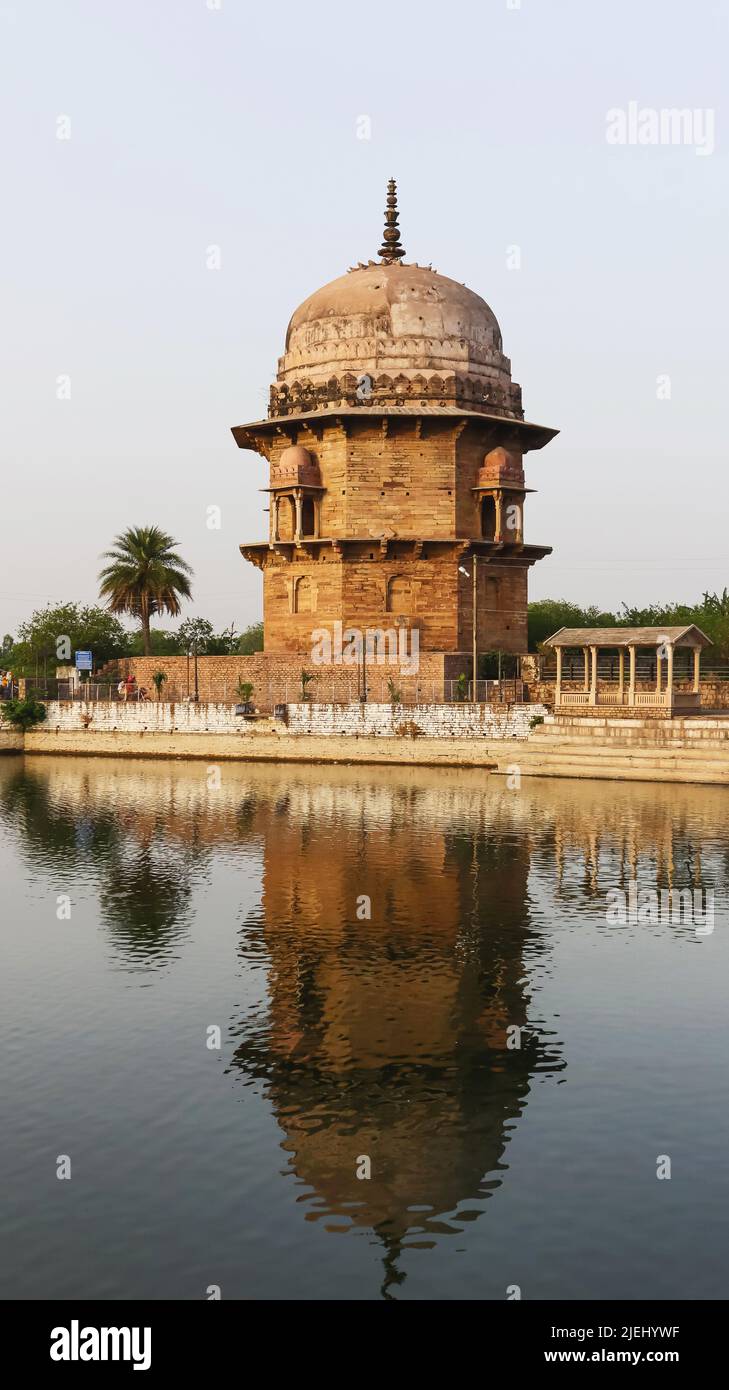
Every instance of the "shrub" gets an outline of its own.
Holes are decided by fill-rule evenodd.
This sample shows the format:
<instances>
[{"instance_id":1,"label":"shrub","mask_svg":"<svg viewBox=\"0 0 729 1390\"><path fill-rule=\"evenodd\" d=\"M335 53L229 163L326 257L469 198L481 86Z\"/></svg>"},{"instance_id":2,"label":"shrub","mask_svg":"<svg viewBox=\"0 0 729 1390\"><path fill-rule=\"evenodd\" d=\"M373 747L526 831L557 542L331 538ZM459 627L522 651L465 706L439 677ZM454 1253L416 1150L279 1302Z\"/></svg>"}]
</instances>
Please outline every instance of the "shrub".
<instances>
[{"instance_id":1,"label":"shrub","mask_svg":"<svg viewBox=\"0 0 729 1390\"><path fill-rule=\"evenodd\" d=\"M45 720L47 712L44 704L31 698L16 698L0 703L0 715L11 725L24 731Z\"/></svg>"},{"instance_id":2,"label":"shrub","mask_svg":"<svg viewBox=\"0 0 729 1390\"><path fill-rule=\"evenodd\" d=\"M389 677L387 682L389 698L393 707L402 703L402 692L396 685L393 677Z\"/></svg>"}]
</instances>

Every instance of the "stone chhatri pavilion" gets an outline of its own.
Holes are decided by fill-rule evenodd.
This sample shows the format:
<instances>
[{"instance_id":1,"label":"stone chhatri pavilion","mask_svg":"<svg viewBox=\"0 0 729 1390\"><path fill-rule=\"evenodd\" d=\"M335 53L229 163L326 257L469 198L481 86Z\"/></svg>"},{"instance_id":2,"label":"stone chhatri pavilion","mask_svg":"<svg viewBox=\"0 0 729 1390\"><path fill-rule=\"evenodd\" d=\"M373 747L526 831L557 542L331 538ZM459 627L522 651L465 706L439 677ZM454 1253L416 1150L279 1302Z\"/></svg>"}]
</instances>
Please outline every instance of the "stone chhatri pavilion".
<instances>
[{"instance_id":1,"label":"stone chhatri pavilion","mask_svg":"<svg viewBox=\"0 0 729 1390\"><path fill-rule=\"evenodd\" d=\"M428 267L406 262L398 225L395 182L390 180L380 260L361 263L308 298L291 317L266 419L232 428L238 446L259 453L269 461L270 528L268 541L241 543L241 554L263 571L265 654L277 658L311 651L313 630L341 622L344 628L417 628L421 653L441 654L443 677L470 670L473 620L472 560L477 557L477 649L527 652L527 571L551 549L524 541L525 453L544 448L557 431L524 421L520 390L503 353L501 331L491 308L474 292Z\"/></svg>"},{"instance_id":2,"label":"stone chhatri pavilion","mask_svg":"<svg viewBox=\"0 0 729 1390\"><path fill-rule=\"evenodd\" d=\"M545 646L555 648L557 660L555 695L555 710L585 712L606 705L647 713L659 710L668 713L697 711L700 706L700 656L702 648L712 645L710 640L696 625L691 626L586 628L562 628L545 642ZM584 657L584 681L582 691L562 688L562 658L564 650L581 650ZM637 689L637 652L647 647L656 655L656 690ZM618 682L606 682L598 678L598 651L618 651ZM676 650L686 649L692 656L692 669L687 683L691 688L676 689L674 657ZM629 669L626 683L626 650L629 657ZM665 685L662 679L665 661Z\"/></svg>"}]
</instances>

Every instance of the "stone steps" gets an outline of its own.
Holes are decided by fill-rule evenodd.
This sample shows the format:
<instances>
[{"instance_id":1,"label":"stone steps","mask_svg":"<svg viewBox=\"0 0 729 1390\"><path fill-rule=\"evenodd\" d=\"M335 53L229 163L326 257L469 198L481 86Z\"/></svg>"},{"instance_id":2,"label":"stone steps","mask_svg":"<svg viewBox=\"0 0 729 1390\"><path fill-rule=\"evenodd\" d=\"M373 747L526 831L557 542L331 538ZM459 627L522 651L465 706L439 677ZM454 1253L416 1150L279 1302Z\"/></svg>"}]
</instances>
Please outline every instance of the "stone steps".
<instances>
[{"instance_id":1,"label":"stone steps","mask_svg":"<svg viewBox=\"0 0 729 1390\"><path fill-rule=\"evenodd\" d=\"M570 745L587 747L597 745L616 748L678 748L711 747L718 750L729 748L729 721L622 721L608 724L600 721L569 722L548 720L532 729L529 742L546 746Z\"/></svg>"},{"instance_id":2,"label":"stone steps","mask_svg":"<svg viewBox=\"0 0 729 1390\"><path fill-rule=\"evenodd\" d=\"M543 762L568 760L576 764L598 767L619 762L623 764L646 767L667 766L700 768L708 766L729 769L729 749L720 753L708 750L704 755L687 750L662 751L638 749L634 750L591 750L567 745L550 750L544 749L535 750L527 745L524 750L531 761L538 760ZM515 752L513 760L518 761L519 757Z\"/></svg>"},{"instance_id":3,"label":"stone steps","mask_svg":"<svg viewBox=\"0 0 729 1390\"><path fill-rule=\"evenodd\" d=\"M721 754L729 754L729 739L706 737L683 736L647 741L639 738L627 739L612 737L582 737L566 734L556 736L539 738L529 737L529 746L546 749L570 747L589 749L601 748L607 751L643 751L653 753L664 751L714 752Z\"/></svg>"},{"instance_id":4,"label":"stone steps","mask_svg":"<svg viewBox=\"0 0 729 1390\"><path fill-rule=\"evenodd\" d=\"M556 749L552 751L540 751L524 745L513 750L510 758L499 757L499 772L506 772L509 765L516 765L524 775L537 776L574 777L582 779L658 781L729 785L729 756L696 758L686 757L679 754L654 754L640 758L629 752L605 750L601 752L586 753L584 749Z\"/></svg>"},{"instance_id":5,"label":"stone steps","mask_svg":"<svg viewBox=\"0 0 729 1390\"><path fill-rule=\"evenodd\" d=\"M548 716L544 724L534 727L525 745L514 751L512 760L527 775L536 775L625 780L670 781L729 784L729 723L722 721L683 720L659 721L650 720L612 721L601 719L557 719ZM500 759L500 770L504 770L505 759Z\"/></svg>"}]
</instances>

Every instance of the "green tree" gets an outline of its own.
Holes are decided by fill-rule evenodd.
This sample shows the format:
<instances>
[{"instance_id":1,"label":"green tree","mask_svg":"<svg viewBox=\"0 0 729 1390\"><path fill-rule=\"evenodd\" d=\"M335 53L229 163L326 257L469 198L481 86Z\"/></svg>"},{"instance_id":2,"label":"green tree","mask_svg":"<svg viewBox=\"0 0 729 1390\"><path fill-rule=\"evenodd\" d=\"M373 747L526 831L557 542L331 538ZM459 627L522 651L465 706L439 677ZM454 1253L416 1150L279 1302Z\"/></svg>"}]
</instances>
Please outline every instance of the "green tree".
<instances>
[{"instance_id":1,"label":"green tree","mask_svg":"<svg viewBox=\"0 0 729 1390\"><path fill-rule=\"evenodd\" d=\"M190 618L181 624L177 631L176 638L179 650L186 652L196 649L199 654L208 652L210 643L214 637L212 623L203 618Z\"/></svg>"},{"instance_id":2,"label":"green tree","mask_svg":"<svg viewBox=\"0 0 729 1390\"><path fill-rule=\"evenodd\" d=\"M620 621L627 622L626 618L618 619L614 613L600 611L596 606L581 608L577 605L566 600L545 599L528 604L528 651L538 651L542 643L562 627L611 627L617 625Z\"/></svg>"},{"instance_id":3,"label":"green tree","mask_svg":"<svg viewBox=\"0 0 729 1390\"><path fill-rule=\"evenodd\" d=\"M115 538L112 549L104 553L102 558L110 561L99 574L101 597L107 599L109 609L115 613L129 613L139 620L143 636L144 655L151 655L150 626L153 614L166 613L175 617L181 613L181 599L190 598L192 569L173 548L178 544L173 538L156 526L130 527Z\"/></svg>"},{"instance_id":4,"label":"green tree","mask_svg":"<svg viewBox=\"0 0 729 1390\"><path fill-rule=\"evenodd\" d=\"M237 652L237 643L240 635L236 633L234 621L229 628L224 630L218 634L213 634L208 643L207 650L208 654L215 655L222 655L233 654Z\"/></svg>"},{"instance_id":5,"label":"green tree","mask_svg":"<svg viewBox=\"0 0 729 1390\"><path fill-rule=\"evenodd\" d=\"M633 625L674 626L697 625L715 645L707 654L709 666L726 662L729 657L729 591L725 588L721 594L704 592L701 603L691 605L681 604L660 605L655 604L643 609L631 608L623 603L620 622Z\"/></svg>"},{"instance_id":6,"label":"green tree","mask_svg":"<svg viewBox=\"0 0 729 1390\"><path fill-rule=\"evenodd\" d=\"M150 655L160 657L179 654L180 648L177 633L157 628L151 628L150 635ZM143 655L143 633L138 629L128 635L125 655L138 656Z\"/></svg>"},{"instance_id":7,"label":"green tree","mask_svg":"<svg viewBox=\"0 0 729 1390\"><path fill-rule=\"evenodd\" d=\"M40 669L73 662L75 650L92 650L96 668L126 653L128 637L120 621L105 608L69 602L35 611L29 620L18 628L18 639L11 649L12 655L6 660L17 674L28 676L39 674Z\"/></svg>"},{"instance_id":8,"label":"green tree","mask_svg":"<svg viewBox=\"0 0 729 1390\"><path fill-rule=\"evenodd\" d=\"M263 622L258 622L246 628L236 640L236 644L235 649L238 654L247 655L263 650L264 645L263 638Z\"/></svg>"},{"instance_id":9,"label":"green tree","mask_svg":"<svg viewBox=\"0 0 729 1390\"><path fill-rule=\"evenodd\" d=\"M714 658L724 662L729 658L729 593L725 587L721 595L704 592L702 605L695 610L695 615L692 619L711 639L715 645Z\"/></svg>"}]
</instances>

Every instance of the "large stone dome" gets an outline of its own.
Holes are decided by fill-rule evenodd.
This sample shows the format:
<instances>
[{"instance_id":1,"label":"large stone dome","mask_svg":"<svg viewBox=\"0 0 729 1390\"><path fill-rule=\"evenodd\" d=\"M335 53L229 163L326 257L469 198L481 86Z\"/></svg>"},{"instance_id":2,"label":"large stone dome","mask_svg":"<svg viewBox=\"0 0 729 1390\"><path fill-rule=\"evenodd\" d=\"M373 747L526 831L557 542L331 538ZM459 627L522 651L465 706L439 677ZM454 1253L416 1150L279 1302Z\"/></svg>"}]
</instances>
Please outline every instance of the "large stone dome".
<instances>
[{"instance_id":1,"label":"large stone dome","mask_svg":"<svg viewBox=\"0 0 729 1390\"><path fill-rule=\"evenodd\" d=\"M503 355L501 331L493 311L477 293L428 267L403 263L398 230L392 222L386 230L381 262L363 263L316 291L295 310L288 327L284 354L279 361L276 383L271 392L271 415L284 415L340 405L395 406L415 412L424 405L434 408L465 408L522 419L520 388L511 381L510 361Z\"/></svg>"}]
</instances>

